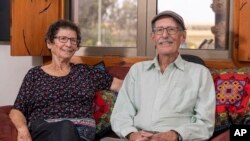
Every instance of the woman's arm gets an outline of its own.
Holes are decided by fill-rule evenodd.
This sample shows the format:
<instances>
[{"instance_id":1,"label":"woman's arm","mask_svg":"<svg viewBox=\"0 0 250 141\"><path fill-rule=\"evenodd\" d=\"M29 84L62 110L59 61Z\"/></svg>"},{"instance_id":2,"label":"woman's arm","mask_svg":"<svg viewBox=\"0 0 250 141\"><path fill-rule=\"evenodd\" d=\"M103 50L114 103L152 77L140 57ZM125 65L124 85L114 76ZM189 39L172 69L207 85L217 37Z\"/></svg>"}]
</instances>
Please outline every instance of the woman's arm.
<instances>
[{"instance_id":1,"label":"woman's arm","mask_svg":"<svg viewBox=\"0 0 250 141\"><path fill-rule=\"evenodd\" d=\"M119 91L122 85L123 81L124 80L119 79L115 77L114 77L111 85L110 90L117 92Z\"/></svg>"},{"instance_id":2,"label":"woman's arm","mask_svg":"<svg viewBox=\"0 0 250 141\"><path fill-rule=\"evenodd\" d=\"M27 122L25 117L22 113L22 112L16 109L12 109L10 112L9 116L11 120L15 126L18 132L18 134L17 141L32 141L31 136L28 129Z\"/></svg>"}]
</instances>

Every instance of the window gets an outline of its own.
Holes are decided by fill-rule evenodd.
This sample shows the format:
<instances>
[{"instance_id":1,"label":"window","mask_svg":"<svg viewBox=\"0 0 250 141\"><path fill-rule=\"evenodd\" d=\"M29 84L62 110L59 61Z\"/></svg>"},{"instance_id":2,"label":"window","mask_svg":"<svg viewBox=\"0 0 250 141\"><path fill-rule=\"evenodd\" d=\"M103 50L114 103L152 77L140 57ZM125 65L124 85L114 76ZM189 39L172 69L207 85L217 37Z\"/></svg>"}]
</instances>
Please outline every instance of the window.
<instances>
[{"instance_id":1,"label":"window","mask_svg":"<svg viewBox=\"0 0 250 141\"><path fill-rule=\"evenodd\" d=\"M181 15L184 19L187 30L187 38L186 45L182 48L193 49L217 49L224 50L228 48L227 43L227 39L226 35L228 27L227 23L228 19L228 0L199 0L158 0L158 12L165 10L171 10L175 11Z\"/></svg>"},{"instance_id":2,"label":"window","mask_svg":"<svg viewBox=\"0 0 250 141\"><path fill-rule=\"evenodd\" d=\"M168 9L173 10L182 15L185 21L186 25L188 29L187 32L188 36L186 42L188 44L181 49L180 50L181 53L190 54L196 55L206 59L228 59L232 57L230 57L231 47L230 47L232 40L231 41L232 36L230 31L232 30L232 18L233 14L232 13L232 9L230 3L233 3L233 0L201 0L203 1L197 0L174 0L176 1L170 0L157 0L156 9L155 8L156 13ZM192 25L191 22L198 23L198 17L202 21L208 21L203 24L197 24ZM213 17L209 20L205 20L206 17ZM198 31L200 31L199 36L196 36Z\"/></svg>"},{"instance_id":3,"label":"window","mask_svg":"<svg viewBox=\"0 0 250 141\"><path fill-rule=\"evenodd\" d=\"M95 0L91 1L87 0L79 0L75 2L77 10L74 21L77 22L80 27L82 35L83 40L81 44L83 46L94 47L92 46L109 47L136 47L137 29L137 0L118 0L114 1L108 0Z\"/></svg>"},{"instance_id":4,"label":"window","mask_svg":"<svg viewBox=\"0 0 250 141\"><path fill-rule=\"evenodd\" d=\"M168 9L173 10L182 15L185 21L188 31L187 30L188 37L186 42L187 46L182 46L181 53L191 54L211 59L228 59L230 55L231 35L230 29L232 29L232 25L229 24L232 16L231 8L229 7L233 0L186 0L95 0L91 1L87 0L72 0L71 5L72 5L71 16L73 21L80 25L83 39L82 46L76 55L111 55L134 56L155 56L155 50L151 41L151 19L155 16L157 12ZM189 11L192 14L186 15ZM199 7L193 7L197 5ZM183 5L186 7L181 7Z\"/></svg>"},{"instance_id":5,"label":"window","mask_svg":"<svg viewBox=\"0 0 250 141\"><path fill-rule=\"evenodd\" d=\"M111 54L114 55L137 56L137 51L140 50L138 46L139 45L138 41L140 37L138 37L137 33L140 32L140 28L145 30L146 26L145 21L142 22L143 18L138 18L138 13L142 13L138 7L139 4L143 6L144 0L92 0L94 1L86 0L73 0L71 6L72 4L72 20L79 25L82 35L82 40L81 47L77 54L90 55L107 55ZM137 24L142 23L139 27ZM145 9L144 7L140 9Z\"/></svg>"}]
</instances>

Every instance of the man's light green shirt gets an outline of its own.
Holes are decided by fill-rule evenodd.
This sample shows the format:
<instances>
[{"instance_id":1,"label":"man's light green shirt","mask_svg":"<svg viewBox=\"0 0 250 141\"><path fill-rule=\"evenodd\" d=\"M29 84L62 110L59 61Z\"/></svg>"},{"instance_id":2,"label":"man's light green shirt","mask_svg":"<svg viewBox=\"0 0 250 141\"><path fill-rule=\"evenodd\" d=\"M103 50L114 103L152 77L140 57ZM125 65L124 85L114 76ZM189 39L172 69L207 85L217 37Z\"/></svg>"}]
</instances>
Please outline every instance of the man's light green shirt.
<instances>
[{"instance_id":1,"label":"man's light green shirt","mask_svg":"<svg viewBox=\"0 0 250 141\"><path fill-rule=\"evenodd\" d=\"M156 56L152 61L146 61L137 63L132 66L124 81L123 85L119 92L117 100L111 116L111 122L112 128L120 137L124 137L130 133L140 130L144 130L164 132L171 130L174 130L180 133L184 140L202 140L207 139L213 134L215 119L215 92L213 80L209 71L207 68L199 64L188 62L182 59L180 54L177 59L167 67L163 74L160 71L160 67Z\"/></svg>"}]
</instances>

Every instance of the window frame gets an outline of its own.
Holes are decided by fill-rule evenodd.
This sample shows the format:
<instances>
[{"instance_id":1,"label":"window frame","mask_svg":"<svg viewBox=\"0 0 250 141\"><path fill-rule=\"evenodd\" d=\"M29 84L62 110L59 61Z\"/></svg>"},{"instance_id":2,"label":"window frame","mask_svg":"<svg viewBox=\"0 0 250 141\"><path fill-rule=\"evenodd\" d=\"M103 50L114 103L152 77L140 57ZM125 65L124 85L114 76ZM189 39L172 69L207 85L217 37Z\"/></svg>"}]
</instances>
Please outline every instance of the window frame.
<instances>
[{"instance_id":1,"label":"window frame","mask_svg":"<svg viewBox=\"0 0 250 141\"><path fill-rule=\"evenodd\" d=\"M146 12L147 6L147 0L137 0L138 2L137 12L138 16L137 29L137 38L136 47L106 47L100 46L88 47L84 46L80 47L79 51L77 51L75 55L79 56L83 55L84 56L96 56L111 55L130 56L146 56L145 52L146 42L146 37L147 31L144 29L147 29L146 25L147 15L146 16L147 10ZM75 1L70 1L72 2L71 7L72 10L69 10L73 13L70 16L73 21L77 23L78 19L76 18L78 17L73 15L78 15L77 5L79 0L73 0Z\"/></svg>"},{"instance_id":2,"label":"window frame","mask_svg":"<svg viewBox=\"0 0 250 141\"><path fill-rule=\"evenodd\" d=\"M154 57L156 54L154 46L151 40L151 19L156 15L157 11L157 0L138 0L137 15L138 13L137 36L137 40L136 47L104 47L100 46L92 47L80 47L79 51L75 52L77 56L101 56L108 55L131 56L143 56ZM227 46L228 44L228 49L226 50L201 50L183 49L179 49L180 53L185 54L190 54L195 55L201 57L205 59L231 59L232 52L233 34L233 5L234 0L230 0L229 21L228 19L229 25L228 23L229 29L229 34L228 41ZM71 10L72 14L70 15L69 16L71 20L76 21L74 14L77 14L77 9L75 8L79 0L75 0L70 4L71 6Z\"/></svg>"},{"instance_id":3,"label":"window frame","mask_svg":"<svg viewBox=\"0 0 250 141\"><path fill-rule=\"evenodd\" d=\"M232 46L233 38L233 5L234 0L230 0L229 3L230 7L229 8L229 18L228 23L229 21L228 27L229 25L229 32L228 41L227 46L228 44L228 49L226 50L208 50L202 49L204 50L190 49L179 49L180 53L183 54L189 54L198 56L204 59L216 59L214 60L221 59L231 59ZM156 16L157 12L157 0L148 0L149 5L154 5L156 6L152 6L150 11L147 12L152 12L154 13L149 13L149 19L152 19L155 14ZM151 30L151 26L148 26L148 29L146 30L150 31ZM153 45L151 44L147 44L147 48L150 48L148 47ZM148 40L150 40L149 35L147 39ZM146 22L150 24L150 21ZM212 1L211 2L212 4Z\"/></svg>"}]
</instances>

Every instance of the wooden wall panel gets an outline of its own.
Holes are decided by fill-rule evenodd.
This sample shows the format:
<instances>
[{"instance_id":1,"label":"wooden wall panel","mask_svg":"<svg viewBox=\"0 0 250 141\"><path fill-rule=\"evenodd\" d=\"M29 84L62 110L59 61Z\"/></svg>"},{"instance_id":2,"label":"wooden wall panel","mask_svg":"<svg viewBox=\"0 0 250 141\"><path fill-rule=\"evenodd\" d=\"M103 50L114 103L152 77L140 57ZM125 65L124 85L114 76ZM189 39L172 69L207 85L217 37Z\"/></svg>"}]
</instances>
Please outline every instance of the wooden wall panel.
<instances>
[{"instance_id":1,"label":"wooden wall panel","mask_svg":"<svg viewBox=\"0 0 250 141\"><path fill-rule=\"evenodd\" d=\"M12 11L11 16L12 14L11 23L11 55L16 56L45 56L50 55L50 51L47 49L44 38L46 32L50 24L55 21L59 19L63 18L63 0L12 0L11 7Z\"/></svg>"},{"instance_id":2,"label":"wooden wall panel","mask_svg":"<svg viewBox=\"0 0 250 141\"><path fill-rule=\"evenodd\" d=\"M236 0L234 4L234 33L236 34L235 41L236 41L235 44L234 54L236 53L237 57L235 59L237 58L238 61L246 62L250 62L250 1L248 0Z\"/></svg>"}]
</instances>

